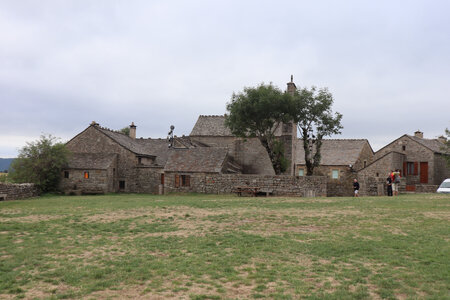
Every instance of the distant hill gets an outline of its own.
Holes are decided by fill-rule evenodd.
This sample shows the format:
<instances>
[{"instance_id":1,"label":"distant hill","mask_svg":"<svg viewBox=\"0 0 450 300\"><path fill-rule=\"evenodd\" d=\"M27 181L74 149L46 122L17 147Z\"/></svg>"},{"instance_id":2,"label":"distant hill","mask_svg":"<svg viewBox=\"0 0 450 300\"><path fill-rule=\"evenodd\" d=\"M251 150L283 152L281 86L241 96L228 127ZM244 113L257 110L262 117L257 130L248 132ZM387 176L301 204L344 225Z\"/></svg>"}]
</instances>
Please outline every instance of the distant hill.
<instances>
[{"instance_id":1,"label":"distant hill","mask_svg":"<svg viewBox=\"0 0 450 300\"><path fill-rule=\"evenodd\" d=\"M15 158L0 158L0 172L3 172L4 170L8 170L11 163L14 159Z\"/></svg>"}]
</instances>

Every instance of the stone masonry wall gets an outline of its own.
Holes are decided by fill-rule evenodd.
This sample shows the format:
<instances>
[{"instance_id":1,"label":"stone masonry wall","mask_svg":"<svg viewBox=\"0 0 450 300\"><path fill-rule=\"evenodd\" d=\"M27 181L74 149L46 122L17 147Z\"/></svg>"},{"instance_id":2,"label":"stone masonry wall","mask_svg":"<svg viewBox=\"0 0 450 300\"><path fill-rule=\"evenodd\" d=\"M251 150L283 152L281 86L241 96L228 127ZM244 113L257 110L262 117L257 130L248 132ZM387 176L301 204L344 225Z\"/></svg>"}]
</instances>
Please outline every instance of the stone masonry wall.
<instances>
[{"instance_id":1,"label":"stone masonry wall","mask_svg":"<svg viewBox=\"0 0 450 300\"><path fill-rule=\"evenodd\" d=\"M112 168L106 170L88 170L69 169L65 171L69 173L69 178L64 178L64 170L61 175L60 189L68 194L92 194L113 192L114 191L112 187L113 183L113 177ZM89 178L84 178L84 172L89 172Z\"/></svg>"},{"instance_id":2,"label":"stone masonry wall","mask_svg":"<svg viewBox=\"0 0 450 300\"><path fill-rule=\"evenodd\" d=\"M190 175L190 187L185 187L175 188L175 173L166 173L164 189L165 193L178 192L192 192L212 194L222 194L233 193L235 188L244 186L258 187L263 190L271 191L272 194L278 196L291 196L306 197L310 196L323 197L327 195L327 181L326 177L320 176L302 177L298 177L279 175L260 175L238 174L212 174L198 173L194 174L180 173L180 175Z\"/></svg>"},{"instance_id":3,"label":"stone masonry wall","mask_svg":"<svg viewBox=\"0 0 450 300\"><path fill-rule=\"evenodd\" d=\"M269 157L265 149L257 138L249 138L245 139L234 137L194 136L190 139L198 141L211 146L227 147L229 156L243 167L243 174L249 174L273 175L275 174Z\"/></svg>"},{"instance_id":4,"label":"stone masonry wall","mask_svg":"<svg viewBox=\"0 0 450 300\"><path fill-rule=\"evenodd\" d=\"M30 198L39 196L39 191L37 187L33 184L29 183L19 184L4 183L0 183L0 195L7 195L5 196L7 197L1 196L0 200L10 200Z\"/></svg>"}]
</instances>

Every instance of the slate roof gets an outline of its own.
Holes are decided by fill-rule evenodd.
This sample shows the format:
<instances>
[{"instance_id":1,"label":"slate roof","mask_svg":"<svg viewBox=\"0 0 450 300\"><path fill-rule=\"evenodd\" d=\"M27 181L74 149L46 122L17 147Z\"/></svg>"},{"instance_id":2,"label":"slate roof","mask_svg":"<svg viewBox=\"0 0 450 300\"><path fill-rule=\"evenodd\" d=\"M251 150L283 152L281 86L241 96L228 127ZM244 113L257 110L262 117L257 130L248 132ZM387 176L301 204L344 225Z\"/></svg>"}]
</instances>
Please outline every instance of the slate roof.
<instances>
[{"instance_id":1,"label":"slate roof","mask_svg":"<svg viewBox=\"0 0 450 300\"><path fill-rule=\"evenodd\" d=\"M365 139L324 139L322 144L321 151L321 165L344 165L355 164L362 150L364 145L369 142ZM305 165L305 153L303 147L303 141L299 139L296 146L296 164Z\"/></svg>"},{"instance_id":2,"label":"slate roof","mask_svg":"<svg viewBox=\"0 0 450 300\"><path fill-rule=\"evenodd\" d=\"M209 115L211 116L200 115L189 136L233 136L229 128L225 127L225 116L221 115Z\"/></svg>"},{"instance_id":3,"label":"slate roof","mask_svg":"<svg viewBox=\"0 0 450 300\"><path fill-rule=\"evenodd\" d=\"M444 153L444 150L443 152L442 148L444 145L443 143L436 139L427 139L421 138L414 136L406 135L410 138L424 146L437 153Z\"/></svg>"},{"instance_id":4,"label":"slate roof","mask_svg":"<svg viewBox=\"0 0 450 300\"><path fill-rule=\"evenodd\" d=\"M145 146L141 143L139 141L138 143L139 139L133 139L129 137L129 136L122 133L98 126L94 126L94 129L95 128L103 133L112 139L125 148L131 151L136 154L140 155L151 156L155 156L155 155L151 148Z\"/></svg>"},{"instance_id":5,"label":"slate roof","mask_svg":"<svg viewBox=\"0 0 450 300\"><path fill-rule=\"evenodd\" d=\"M181 149L171 149L165 168L165 171L172 172L215 173L221 172L227 156L228 148L210 147L197 147L199 148Z\"/></svg>"},{"instance_id":6,"label":"slate roof","mask_svg":"<svg viewBox=\"0 0 450 300\"><path fill-rule=\"evenodd\" d=\"M70 169L83 169L87 170L90 169L105 170L109 168L114 162L118 154L93 153L72 153L70 156L67 168Z\"/></svg>"}]
</instances>

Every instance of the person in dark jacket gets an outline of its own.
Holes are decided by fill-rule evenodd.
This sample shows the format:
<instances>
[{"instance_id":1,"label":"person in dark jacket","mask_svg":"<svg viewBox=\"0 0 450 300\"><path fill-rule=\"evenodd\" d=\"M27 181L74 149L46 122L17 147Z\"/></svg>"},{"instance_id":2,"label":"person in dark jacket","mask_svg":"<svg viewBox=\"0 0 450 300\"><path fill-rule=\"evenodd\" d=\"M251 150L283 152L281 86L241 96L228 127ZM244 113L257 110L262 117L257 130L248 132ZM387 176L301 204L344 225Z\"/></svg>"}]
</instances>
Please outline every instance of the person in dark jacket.
<instances>
[{"instance_id":1,"label":"person in dark jacket","mask_svg":"<svg viewBox=\"0 0 450 300\"><path fill-rule=\"evenodd\" d=\"M360 186L358 181L356 180L358 179L354 179L353 185L354 191L354 197L358 197L359 196L359 192Z\"/></svg>"},{"instance_id":2,"label":"person in dark jacket","mask_svg":"<svg viewBox=\"0 0 450 300\"><path fill-rule=\"evenodd\" d=\"M392 172L394 171L392 171L388 173L390 174L389 175L386 180L387 188L387 195L389 196L393 196L392 183Z\"/></svg>"}]
</instances>

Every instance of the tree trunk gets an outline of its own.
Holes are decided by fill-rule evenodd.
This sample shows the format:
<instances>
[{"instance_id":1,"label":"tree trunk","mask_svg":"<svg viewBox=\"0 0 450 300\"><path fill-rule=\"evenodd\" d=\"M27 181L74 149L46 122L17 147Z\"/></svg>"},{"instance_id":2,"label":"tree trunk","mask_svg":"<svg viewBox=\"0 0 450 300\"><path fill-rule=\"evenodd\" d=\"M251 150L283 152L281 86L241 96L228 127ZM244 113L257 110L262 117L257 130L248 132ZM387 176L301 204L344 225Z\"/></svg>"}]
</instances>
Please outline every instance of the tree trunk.
<instances>
[{"instance_id":1,"label":"tree trunk","mask_svg":"<svg viewBox=\"0 0 450 300\"><path fill-rule=\"evenodd\" d=\"M279 159L276 158L278 157L275 157L273 150L268 141L267 138L259 137L260 140L262 144L265 148L268 154L270 159L276 175L280 175L281 173L281 165Z\"/></svg>"}]
</instances>

